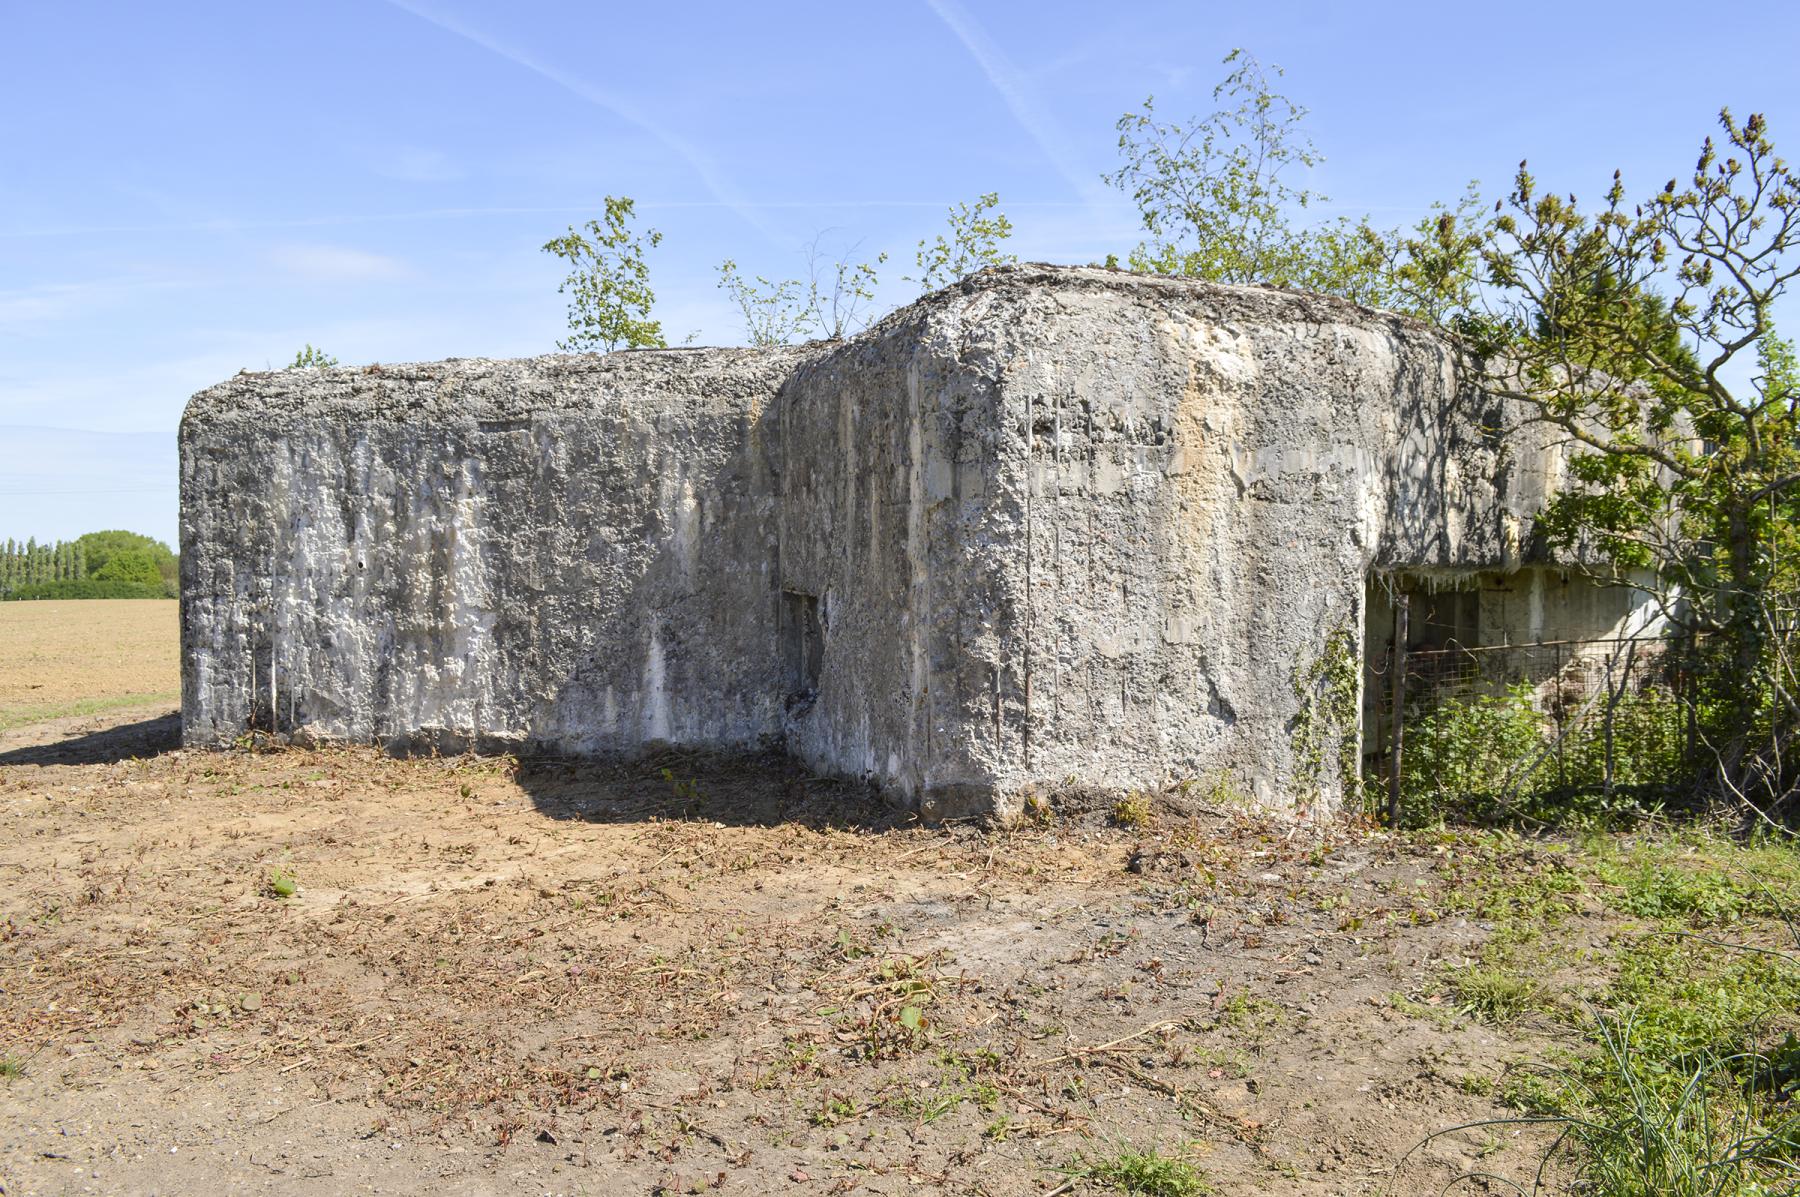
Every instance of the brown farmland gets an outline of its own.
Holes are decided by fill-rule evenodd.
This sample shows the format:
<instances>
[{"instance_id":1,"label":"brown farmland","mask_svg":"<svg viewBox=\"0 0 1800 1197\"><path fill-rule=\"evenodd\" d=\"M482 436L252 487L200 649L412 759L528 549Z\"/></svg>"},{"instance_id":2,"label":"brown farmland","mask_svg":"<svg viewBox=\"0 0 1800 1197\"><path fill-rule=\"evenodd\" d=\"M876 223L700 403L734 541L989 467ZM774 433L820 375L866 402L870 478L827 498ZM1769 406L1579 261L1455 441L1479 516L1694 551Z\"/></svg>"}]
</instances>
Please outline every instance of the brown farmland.
<instances>
[{"instance_id":1,"label":"brown farmland","mask_svg":"<svg viewBox=\"0 0 1800 1197\"><path fill-rule=\"evenodd\" d=\"M0 731L50 719L132 707L177 705L179 699L178 604L175 600L72 600L0 603Z\"/></svg>"}]
</instances>

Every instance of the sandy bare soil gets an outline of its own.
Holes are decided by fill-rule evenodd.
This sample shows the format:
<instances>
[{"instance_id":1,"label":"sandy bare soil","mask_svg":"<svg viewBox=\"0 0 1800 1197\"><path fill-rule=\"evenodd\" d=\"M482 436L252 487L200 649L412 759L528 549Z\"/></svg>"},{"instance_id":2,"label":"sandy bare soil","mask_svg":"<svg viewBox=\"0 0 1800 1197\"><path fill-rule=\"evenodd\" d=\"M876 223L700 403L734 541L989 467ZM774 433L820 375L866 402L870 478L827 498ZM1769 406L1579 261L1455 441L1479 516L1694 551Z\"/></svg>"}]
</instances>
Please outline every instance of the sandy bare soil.
<instances>
[{"instance_id":1,"label":"sandy bare soil","mask_svg":"<svg viewBox=\"0 0 1800 1197\"><path fill-rule=\"evenodd\" d=\"M1468 1082L1542 1046L1456 1016L1416 1018L1395 1005L1442 1003L1439 973L1484 936L1482 925L1438 912L1447 855L1348 828L1294 831L1168 801L1151 828L1059 824L1005 832L912 826L854 788L810 778L785 764L675 755L631 766L385 758L366 750L182 753L165 718L32 728L0 735L0 1052L21 1074L0 1083L0 1171L7 1193L263 1191L303 1193L906 1192L1044 1193L1070 1180L1059 1168L1128 1143L1188 1159L1222 1193L1425 1193L1474 1163L1516 1173L1527 1161L1509 1132L1459 1132L1401 1159L1428 1131L1500 1112Z\"/></svg>"},{"instance_id":2,"label":"sandy bare soil","mask_svg":"<svg viewBox=\"0 0 1800 1197\"><path fill-rule=\"evenodd\" d=\"M173 600L62 600L0 603L0 730L56 718L152 704L174 705L179 698L178 603Z\"/></svg>"},{"instance_id":3,"label":"sandy bare soil","mask_svg":"<svg viewBox=\"0 0 1800 1197\"><path fill-rule=\"evenodd\" d=\"M1494 935L1476 911L1536 919L1469 896L1552 872L1568 897L1553 949L1579 973L1633 941L1601 881L1573 882L1571 847L1456 832L1396 837L1348 822L1292 828L1173 790L1127 813L1070 812L1013 830L919 826L858 787L811 777L788 762L674 754L636 763L386 758L368 749L181 751L172 700L132 702L174 684L172 603L0 605L0 696L51 716L0 729L0 1193L71 1193L1058 1193L1105 1190L1092 1166L1131 1149L1178 1160L1218 1193L1423 1194L1474 1168L1524 1178L1542 1141L1502 1125L1422 1141L1432 1131L1509 1113L1488 1096L1512 1067L1570 1045L1554 1018L1478 1019L1447 980ZM129 704L82 714L84 696Z\"/></svg>"}]
</instances>

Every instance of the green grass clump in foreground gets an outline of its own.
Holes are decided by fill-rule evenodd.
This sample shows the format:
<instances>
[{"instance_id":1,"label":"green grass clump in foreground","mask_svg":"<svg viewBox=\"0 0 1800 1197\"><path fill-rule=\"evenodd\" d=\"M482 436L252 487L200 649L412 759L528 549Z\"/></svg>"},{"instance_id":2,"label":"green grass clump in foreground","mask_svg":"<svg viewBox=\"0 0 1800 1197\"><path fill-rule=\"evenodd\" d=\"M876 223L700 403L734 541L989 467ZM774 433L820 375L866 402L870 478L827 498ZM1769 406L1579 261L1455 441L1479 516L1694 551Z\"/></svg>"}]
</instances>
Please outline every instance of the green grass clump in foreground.
<instances>
[{"instance_id":1,"label":"green grass clump in foreground","mask_svg":"<svg viewBox=\"0 0 1800 1197\"><path fill-rule=\"evenodd\" d=\"M1578 1066L1546 1071L1523 1088L1527 1105L1540 1108L1525 1117L1487 1121L1450 1128L1440 1133L1510 1124L1542 1126L1558 1132L1547 1145L1530 1190L1507 1178L1479 1172L1469 1172L1452 1183L1490 1181L1514 1193L1580 1192L1600 1197L1772 1197L1800 1192L1800 1103L1781 1099L1764 1080L1774 1076L1780 1058L1755 1052L1721 1055L1706 1051L1690 1055L1680 1069L1671 1069L1667 1058L1639 1051L1634 1024L1600 1017L1589 1028L1602 1050Z\"/></svg>"},{"instance_id":2,"label":"green grass clump in foreground","mask_svg":"<svg viewBox=\"0 0 1800 1197\"><path fill-rule=\"evenodd\" d=\"M1126 1143L1108 1155L1078 1157L1063 1170L1068 1176L1136 1197L1203 1197L1213 1191L1197 1168L1178 1157L1162 1155L1153 1147L1143 1152Z\"/></svg>"},{"instance_id":3,"label":"green grass clump in foreground","mask_svg":"<svg viewBox=\"0 0 1800 1197\"><path fill-rule=\"evenodd\" d=\"M1755 1197L1800 1193L1800 936L1793 913L1800 905L1800 846L1786 838L1739 838L1693 828L1631 837L1590 836L1578 841L1528 843L1502 834L1459 838L1448 904L1494 923L1478 960L1446 974L1466 1013L1497 1023L1529 1011L1561 1024L1570 1041L1554 1064L1502 1084L1501 1097L1522 1111L1519 1121L1541 1124L1556 1133L1544 1156L1560 1179L1598 1197ZM1512 1192L1552 1192L1546 1171L1527 1189L1503 1178L1485 1177ZM1609 925L1605 941L1592 939L1597 918Z\"/></svg>"},{"instance_id":4,"label":"green grass clump in foreground","mask_svg":"<svg viewBox=\"0 0 1800 1197\"><path fill-rule=\"evenodd\" d=\"M179 700L179 694L174 692L117 695L38 707L30 706L0 708L0 732L61 718L91 715L125 707L158 703L173 703Z\"/></svg>"}]
</instances>

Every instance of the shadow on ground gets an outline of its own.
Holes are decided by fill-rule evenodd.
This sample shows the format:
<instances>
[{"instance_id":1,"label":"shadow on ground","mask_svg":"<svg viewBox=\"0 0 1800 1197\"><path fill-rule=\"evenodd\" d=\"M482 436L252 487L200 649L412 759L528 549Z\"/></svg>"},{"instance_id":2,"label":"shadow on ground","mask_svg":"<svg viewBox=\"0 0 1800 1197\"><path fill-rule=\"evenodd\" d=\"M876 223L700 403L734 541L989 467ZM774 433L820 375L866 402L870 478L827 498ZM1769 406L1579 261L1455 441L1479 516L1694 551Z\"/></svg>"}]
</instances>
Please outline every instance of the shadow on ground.
<instances>
[{"instance_id":1,"label":"shadow on ground","mask_svg":"<svg viewBox=\"0 0 1800 1197\"><path fill-rule=\"evenodd\" d=\"M102 728L85 734L45 744L27 746L0 753L0 765L85 765L104 764L156 755L180 747L181 723L179 714L171 713L156 718Z\"/></svg>"},{"instance_id":2,"label":"shadow on ground","mask_svg":"<svg viewBox=\"0 0 1800 1197\"><path fill-rule=\"evenodd\" d=\"M522 757L515 778L539 812L553 818L599 823L619 823L670 820L710 822L731 826L885 829L917 824L916 813L887 804L871 786L816 776L780 753L734 754L670 749L644 757L626 760Z\"/></svg>"}]
</instances>

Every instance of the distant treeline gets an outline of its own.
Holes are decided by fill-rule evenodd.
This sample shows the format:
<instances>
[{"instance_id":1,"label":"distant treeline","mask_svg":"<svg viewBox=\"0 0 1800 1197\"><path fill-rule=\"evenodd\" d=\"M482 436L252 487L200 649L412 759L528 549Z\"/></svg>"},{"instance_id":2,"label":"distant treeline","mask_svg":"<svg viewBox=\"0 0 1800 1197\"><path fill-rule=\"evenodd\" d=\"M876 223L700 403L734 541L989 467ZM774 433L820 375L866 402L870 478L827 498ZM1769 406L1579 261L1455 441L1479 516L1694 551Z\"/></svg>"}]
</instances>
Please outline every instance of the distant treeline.
<instances>
[{"instance_id":1,"label":"distant treeline","mask_svg":"<svg viewBox=\"0 0 1800 1197\"><path fill-rule=\"evenodd\" d=\"M0 600L112 598L164 598L178 595L178 557L166 544L150 537L118 529L85 534L73 540L39 543L34 538L21 542L8 538L0 548Z\"/></svg>"}]
</instances>

